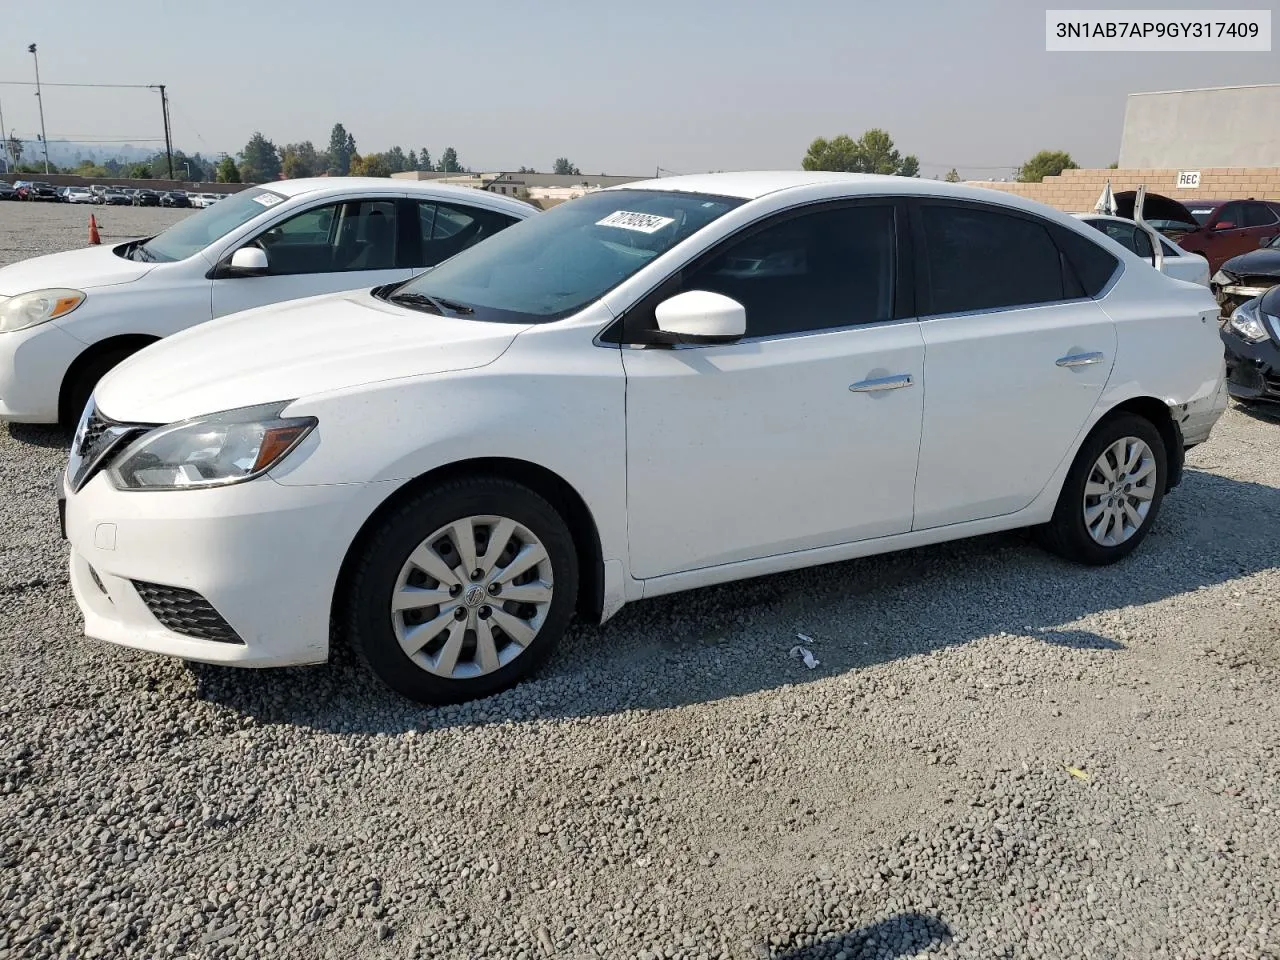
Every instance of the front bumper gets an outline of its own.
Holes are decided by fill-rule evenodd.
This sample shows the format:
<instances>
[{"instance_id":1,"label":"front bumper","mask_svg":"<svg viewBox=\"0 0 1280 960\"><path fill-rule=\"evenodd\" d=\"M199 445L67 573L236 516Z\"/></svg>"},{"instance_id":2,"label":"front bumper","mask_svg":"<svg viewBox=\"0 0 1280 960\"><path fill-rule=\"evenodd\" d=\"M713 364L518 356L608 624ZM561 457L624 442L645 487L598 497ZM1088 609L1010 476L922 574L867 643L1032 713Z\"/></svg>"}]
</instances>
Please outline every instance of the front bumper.
<instances>
[{"instance_id":1,"label":"front bumper","mask_svg":"<svg viewBox=\"0 0 1280 960\"><path fill-rule=\"evenodd\" d=\"M267 478L210 490L141 492L117 490L101 473L76 494L65 491L67 536L71 544L70 580L89 637L151 652L204 662L259 667L317 663L327 659L332 598L346 550L365 519L395 485L382 483L287 487ZM157 618L165 613L148 604L136 583L159 585L199 595L241 642L209 639L198 629L173 630Z\"/></svg>"},{"instance_id":2,"label":"front bumper","mask_svg":"<svg viewBox=\"0 0 1280 960\"><path fill-rule=\"evenodd\" d=\"M1225 326L1221 333L1226 350L1227 382L1230 395L1236 399L1250 401L1264 401L1280 403L1280 347L1271 339L1252 344L1238 336Z\"/></svg>"},{"instance_id":3,"label":"front bumper","mask_svg":"<svg viewBox=\"0 0 1280 960\"><path fill-rule=\"evenodd\" d=\"M25 330L0 334L0 421L44 423L55 423L58 419L59 395L63 379L72 363L87 346L51 321Z\"/></svg>"}]
</instances>

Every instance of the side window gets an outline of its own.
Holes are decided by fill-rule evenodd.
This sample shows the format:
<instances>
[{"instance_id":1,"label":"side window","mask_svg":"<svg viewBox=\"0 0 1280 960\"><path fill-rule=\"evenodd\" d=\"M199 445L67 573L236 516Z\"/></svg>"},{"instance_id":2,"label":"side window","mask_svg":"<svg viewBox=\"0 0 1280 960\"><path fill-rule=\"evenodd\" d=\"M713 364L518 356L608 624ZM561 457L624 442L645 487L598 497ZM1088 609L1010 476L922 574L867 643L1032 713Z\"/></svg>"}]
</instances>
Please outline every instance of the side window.
<instances>
[{"instance_id":1,"label":"side window","mask_svg":"<svg viewBox=\"0 0 1280 960\"><path fill-rule=\"evenodd\" d=\"M410 265L417 267L430 267L518 222L515 218L482 208L450 203L418 201L421 236L421 254L418 262Z\"/></svg>"},{"instance_id":2,"label":"side window","mask_svg":"<svg viewBox=\"0 0 1280 960\"><path fill-rule=\"evenodd\" d=\"M1062 259L1047 229L1036 222L992 210L924 203L921 208L926 244L926 258L931 301L928 312L940 314L1055 302L1065 298Z\"/></svg>"},{"instance_id":3,"label":"side window","mask_svg":"<svg viewBox=\"0 0 1280 960\"><path fill-rule=\"evenodd\" d=\"M1153 255L1149 238L1146 233L1134 225L1110 220L1094 220L1088 222L1096 229L1110 237L1136 254L1145 258L1149 258Z\"/></svg>"},{"instance_id":4,"label":"side window","mask_svg":"<svg viewBox=\"0 0 1280 960\"><path fill-rule=\"evenodd\" d=\"M849 326L886 320L892 317L896 244L893 207L885 204L836 207L792 217L735 240L730 240L707 261L683 275L681 290L705 290L729 296L745 306L748 338Z\"/></svg>"},{"instance_id":5,"label":"side window","mask_svg":"<svg viewBox=\"0 0 1280 960\"><path fill-rule=\"evenodd\" d=\"M1133 240L1133 245L1131 248L1138 256L1148 259L1153 257L1154 253L1149 236L1145 231L1135 226L1132 230Z\"/></svg>"},{"instance_id":6,"label":"side window","mask_svg":"<svg viewBox=\"0 0 1280 960\"><path fill-rule=\"evenodd\" d=\"M1228 204L1223 207L1214 218L1213 227L1220 223L1228 223L1237 228L1245 226L1243 204L1237 202Z\"/></svg>"},{"instance_id":7,"label":"side window","mask_svg":"<svg viewBox=\"0 0 1280 960\"><path fill-rule=\"evenodd\" d=\"M341 202L307 210L267 230L255 240L266 251L270 275L295 275L317 273L389 269L395 265L395 201L370 201Z\"/></svg>"},{"instance_id":8,"label":"side window","mask_svg":"<svg viewBox=\"0 0 1280 960\"><path fill-rule=\"evenodd\" d=\"M1266 204L1258 203L1243 204L1244 210L1244 226L1253 227L1274 225L1277 221L1277 217Z\"/></svg>"}]
</instances>

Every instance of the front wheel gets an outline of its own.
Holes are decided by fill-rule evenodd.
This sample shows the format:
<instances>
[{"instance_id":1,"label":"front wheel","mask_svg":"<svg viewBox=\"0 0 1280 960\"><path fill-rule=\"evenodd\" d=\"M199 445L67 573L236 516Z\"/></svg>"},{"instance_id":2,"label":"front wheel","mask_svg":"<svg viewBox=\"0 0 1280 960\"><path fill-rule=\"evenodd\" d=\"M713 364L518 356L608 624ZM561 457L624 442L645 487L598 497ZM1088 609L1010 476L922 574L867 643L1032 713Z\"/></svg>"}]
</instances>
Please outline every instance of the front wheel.
<instances>
[{"instance_id":1,"label":"front wheel","mask_svg":"<svg viewBox=\"0 0 1280 960\"><path fill-rule=\"evenodd\" d=\"M1086 439L1068 473L1051 521L1039 532L1045 547L1067 559L1091 565L1111 564L1130 554L1147 536L1159 512L1167 484L1168 460L1163 437L1150 421L1134 414L1125 413L1103 420Z\"/></svg>"},{"instance_id":2,"label":"front wheel","mask_svg":"<svg viewBox=\"0 0 1280 960\"><path fill-rule=\"evenodd\" d=\"M385 517L360 549L345 595L344 633L360 657L383 683L407 697L428 704L456 703L487 696L508 688L536 670L547 659L575 610L578 585L578 564L572 536L560 513L541 496L518 484L498 477L452 481L420 492Z\"/></svg>"}]
</instances>

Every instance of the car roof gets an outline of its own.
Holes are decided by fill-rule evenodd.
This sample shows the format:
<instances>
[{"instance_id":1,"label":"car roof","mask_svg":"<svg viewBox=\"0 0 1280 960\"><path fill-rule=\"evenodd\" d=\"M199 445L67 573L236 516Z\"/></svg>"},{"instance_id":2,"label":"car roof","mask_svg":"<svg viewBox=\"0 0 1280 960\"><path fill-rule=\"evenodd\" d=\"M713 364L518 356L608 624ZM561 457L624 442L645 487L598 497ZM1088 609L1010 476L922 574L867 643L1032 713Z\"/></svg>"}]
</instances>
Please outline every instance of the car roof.
<instances>
[{"instance_id":1,"label":"car roof","mask_svg":"<svg viewBox=\"0 0 1280 960\"><path fill-rule=\"evenodd\" d=\"M475 203L478 193L483 199L480 204L517 210L526 213L538 211L536 206L515 198L470 187L434 183L430 181L401 180L373 177L316 177L275 181L255 185L291 198L304 195L319 197L357 190L370 193L403 194L439 199L456 199L461 202Z\"/></svg>"}]
</instances>

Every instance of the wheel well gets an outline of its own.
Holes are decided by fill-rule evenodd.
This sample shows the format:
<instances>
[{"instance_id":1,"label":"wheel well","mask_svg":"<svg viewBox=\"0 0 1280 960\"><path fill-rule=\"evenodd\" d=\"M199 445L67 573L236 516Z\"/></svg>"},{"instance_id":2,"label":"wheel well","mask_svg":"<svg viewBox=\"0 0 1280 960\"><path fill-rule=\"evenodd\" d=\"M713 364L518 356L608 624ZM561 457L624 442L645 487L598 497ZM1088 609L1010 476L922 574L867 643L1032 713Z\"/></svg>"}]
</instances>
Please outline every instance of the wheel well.
<instances>
[{"instance_id":1,"label":"wheel well","mask_svg":"<svg viewBox=\"0 0 1280 960\"><path fill-rule=\"evenodd\" d=\"M65 423L67 412L66 407L73 388L86 368L97 359L112 353L133 353L161 338L155 336L142 334L127 334L108 338L89 346L72 362L64 376L59 390L59 409L60 417ZM79 416L79 411L75 411L74 419Z\"/></svg>"},{"instance_id":2,"label":"wheel well","mask_svg":"<svg viewBox=\"0 0 1280 960\"><path fill-rule=\"evenodd\" d=\"M604 603L604 569L598 529L588 507L574 488L554 472L526 461L501 458L478 458L447 465L428 472L406 483L379 505L361 527L348 549L342 563L331 607L336 612L353 562L364 543L385 516L424 488L442 482L473 477L497 477L518 483L541 495L561 513L569 527L579 559L578 617L592 623L599 623Z\"/></svg>"},{"instance_id":3,"label":"wheel well","mask_svg":"<svg viewBox=\"0 0 1280 960\"><path fill-rule=\"evenodd\" d=\"M1169 470L1166 486L1166 492L1177 486L1181 479L1185 458L1185 452L1181 429L1167 404L1154 397L1136 397L1125 401L1114 408L1108 413L1107 418L1121 412L1129 412L1142 417L1152 423L1160 434L1165 444Z\"/></svg>"}]
</instances>

